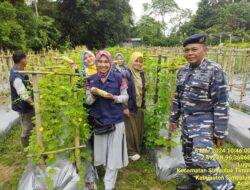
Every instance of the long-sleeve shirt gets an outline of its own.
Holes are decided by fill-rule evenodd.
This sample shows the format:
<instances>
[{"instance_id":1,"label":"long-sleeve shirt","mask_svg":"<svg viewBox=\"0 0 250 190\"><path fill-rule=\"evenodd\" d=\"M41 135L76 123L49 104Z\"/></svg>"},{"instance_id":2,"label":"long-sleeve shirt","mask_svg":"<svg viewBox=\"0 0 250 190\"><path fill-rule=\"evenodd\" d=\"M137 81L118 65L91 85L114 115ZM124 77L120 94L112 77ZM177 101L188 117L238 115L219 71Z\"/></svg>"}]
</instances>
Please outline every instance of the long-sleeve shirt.
<instances>
[{"instance_id":1,"label":"long-sleeve shirt","mask_svg":"<svg viewBox=\"0 0 250 190\"><path fill-rule=\"evenodd\" d=\"M26 88L21 79L17 77L18 78L15 78L13 85L16 90L18 95L20 96L21 100L25 101L30 98L30 97Z\"/></svg>"},{"instance_id":2,"label":"long-sleeve shirt","mask_svg":"<svg viewBox=\"0 0 250 190\"><path fill-rule=\"evenodd\" d=\"M121 89L121 94L119 96L115 96L116 98L115 104L116 103L127 103L128 99L128 96L127 91L128 90L124 89L122 91ZM86 104L91 105L95 102L96 99L95 96L92 95L89 90L86 90L87 97L85 101Z\"/></svg>"},{"instance_id":3,"label":"long-sleeve shirt","mask_svg":"<svg viewBox=\"0 0 250 190\"><path fill-rule=\"evenodd\" d=\"M229 106L228 105L228 100L227 83L226 74L221 67L217 64L205 60L196 68L192 68L188 65L184 68L180 69L177 76L177 87L173 99L170 118L170 122L178 122L181 115L183 119L182 126L182 130L187 130L190 138L201 135L206 136L214 136L223 139L227 135L228 115Z\"/></svg>"}]
</instances>

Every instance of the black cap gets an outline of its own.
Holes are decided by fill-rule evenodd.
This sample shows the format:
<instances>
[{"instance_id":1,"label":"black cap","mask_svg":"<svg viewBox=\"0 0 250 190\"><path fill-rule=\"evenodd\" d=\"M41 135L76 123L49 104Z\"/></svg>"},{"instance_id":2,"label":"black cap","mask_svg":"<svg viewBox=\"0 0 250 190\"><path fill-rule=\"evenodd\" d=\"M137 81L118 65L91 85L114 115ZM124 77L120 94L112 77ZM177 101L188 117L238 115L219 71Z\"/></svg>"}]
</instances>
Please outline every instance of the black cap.
<instances>
[{"instance_id":1,"label":"black cap","mask_svg":"<svg viewBox=\"0 0 250 190\"><path fill-rule=\"evenodd\" d=\"M206 42L207 34L205 33L199 33L201 34L196 34L192 35L187 39L183 42L183 47L187 46L189 44L197 44L195 43L202 44L206 44Z\"/></svg>"}]
</instances>

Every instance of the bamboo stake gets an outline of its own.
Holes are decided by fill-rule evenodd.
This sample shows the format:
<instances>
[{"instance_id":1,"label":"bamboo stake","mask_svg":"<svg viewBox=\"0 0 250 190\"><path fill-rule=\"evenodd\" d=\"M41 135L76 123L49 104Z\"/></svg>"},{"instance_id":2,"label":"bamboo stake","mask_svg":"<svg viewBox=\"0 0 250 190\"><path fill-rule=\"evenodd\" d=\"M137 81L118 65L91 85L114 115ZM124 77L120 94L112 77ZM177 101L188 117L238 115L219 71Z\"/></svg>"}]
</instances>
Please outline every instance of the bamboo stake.
<instances>
[{"instance_id":1,"label":"bamboo stake","mask_svg":"<svg viewBox=\"0 0 250 190\"><path fill-rule=\"evenodd\" d=\"M57 57L59 57L59 54L57 49L55 50L56 54L55 52L56 56ZM58 59L59 58L55 58L55 65L58 65Z\"/></svg>"},{"instance_id":2,"label":"bamboo stake","mask_svg":"<svg viewBox=\"0 0 250 190\"><path fill-rule=\"evenodd\" d=\"M6 63L8 69L9 71L12 67L12 63L10 62L12 62L12 58L10 54L9 55L7 58ZM9 53L9 52L8 51L8 53Z\"/></svg>"},{"instance_id":3,"label":"bamboo stake","mask_svg":"<svg viewBox=\"0 0 250 190\"><path fill-rule=\"evenodd\" d=\"M3 74L4 70L3 72L3 66L2 57L0 57L0 77L2 89L2 94L4 94L5 85L4 84L4 78Z\"/></svg>"},{"instance_id":4,"label":"bamboo stake","mask_svg":"<svg viewBox=\"0 0 250 190\"><path fill-rule=\"evenodd\" d=\"M38 74L49 74L66 75L70 76L70 79L73 84L72 76L80 76L77 74L62 73L50 72L44 72L24 71L18 71L15 73L32 74L33 89L34 97L34 103L36 122L37 140L39 147L44 148L42 137L42 132L41 134L40 128L42 127L42 123L40 109L39 89L38 88ZM74 138L75 147L69 148L53 151L45 152L41 154L41 164L42 166L45 165L45 161L43 155L61 152L69 150L75 150L76 162L77 171L81 170L80 169L81 160L80 155L80 148L85 147L85 145L80 145L80 130L78 125L75 129L75 140ZM77 92L78 91L74 90L74 97L77 98ZM32 156L30 155L29 155L30 157Z\"/></svg>"},{"instance_id":5,"label":"bamboo stake","mask_svg":"<svg viewBox=\"0 0 250 190\"><path fill-rule=\"evenodd\" d=\"M80 153L80 149L75 149L76 165L77 171L80 171L81 162ZM76 147L80 146L80 130L78 125L75 129L75 145Z\"/></svg>"},{"instance_id":6,"label":"bamboo stake","mask_svg":"<svg viewBox=\"0 0 250 190\"><path fill-rule=\"evenodd\" d=\"M5 60L5 64L3 61L3 65L5 69L4 68L5 74L4 76L5 80L5 81L9 81L8 80L10 76L10 72L9 74L10 69L9 66L8 61L10 57L11 56L7 56ZM7 82L7 89L10 89L10 84L11 83Z\"/></svg>"},{"instance_id":7,"label":"bamboo stake","mask_svg":"<svg viewBox=\"0 0 250 190\"><path fill-rule=\"evenodd\" d=\"M245 93L247 82L248 69L248 65L247 61L248 57L247 51L246 53L243 60L243 65L242 78L243 78L242 82L242 86L241 90L240 99L239 110L242 111L243 101L243 97Z\"/></svg>"},{"instance_id":8,"label":"bamboo stake","mask_svg":"<svg viewBox=\"0 0 250 190\"><path fill-rule=\"evenodd\" d=\"M32 65L34 68L35 64L35 55L36 54L32 53Z\"/></svg>"},{"instance_id":9,"label":"bamboo stake","mask_svg":"<svg viewBox=\"0 0 250 190\"><path fill-rule=\"evenodd\" d=\"M62 68L66 68L66 66L45 66L43 67L39 67L39 69L51 69Z\"/></svg>"},{"instance_id":10,"label":"bamboo stake","mask_svg":"<svg viewBox=\"0 0 250 190\"><path fill-rule=\"evenodd\" d=\"M80 145L80 131L79 126L76 126L75 129L75 137L74 141L75 147L79 147ZM76 166L78 172L79 171L80 171L81 160L80 153L80 149L75 149ZM74 98L77 99L77 91L75 88L73 91ZM72 76L70 76L70 80L73 87L74 86L76 85L74 84Z\"/></svg>"},{"instance_id":11,"label":"bamboo stake","mask_svg":"<svg viewBox=\"0 0 250 190\"><path fill-rule=\"evenodd\" d=\"M40 102L39 95L38 80L38 76L35 74L33 74L32 79L33 86L34 102L35 116L35 120L37 136L37 142L39 147L43 149L44 148L42 136L42 132L40 130L42 127L42 120L40 110ZM41 164L42 166L45 165L45 161L42 155L41 158Z\"/></svg>"},{"instance_id":12,"label":"bamboo stake","mask_svg":"<svg viewBox=\"0 0 250 190\"><path fill-rule=\"evenodd\" d=\"M233 81L234 73L234 69L233 69L235 64L235 60L233 54L230 58L232 59L230 59L231 61L229 65L228 77L229 85L229 91L232 91Z\"/></svg>"},{"instance_id":13,"label":"bamboo stake","mask_svg":"<svg viewBox=\"0 0 250 190\"><path fill-rule=\"evenodd\" d=\"M158 74L159 75L161 68L161 59L162 59L161 55L159 55L158 62L157 70L155 84L155 92L154 103L157 103L158 101L158 93L159 89L158 88L159 78Z\"/></svg>"},{"instance_id":14,"label":"bamboo stake","mask_svg":"<svg viewBox=\"0 0 250 190\"><path fill-rule=\"evenodd\" d=\"M37 57L37 61L36 64L37 62L37 67L39 67L41 63L41 56L39 54L35 57Z\"/></svg>"},{"instance_id":15,"label":"bamboo stake","mask_svg":"<svg viewBox=\"0 0 250 190\"><path fill-rule=\"evenodd\" d=\"M52 71L54 72L49 72L35 71L16 71L16 73L29 74L35 75L40 74L45 74L43 75L49 74L60 75L75 76L81 76L81 74L75 73L70 73L56 72Z\"/></svg>"},{"instance_id":16,"label":"bamboo stake","mask_svg":"<svg viewBox=\"0 0 250 190\"><path fill-rule=\"evenodd\" d=\"M44 51L41 56L41 66L44 67L46 66L46 57Z\"/></svg>"},{"instance_id":17,"label":"bamboo stake","mask_svg":"<svg viewBox=\"0 0 250 190\"><path fill-rule=\"evenodd\" d=\"M222 59L224 60L223 66L224 70L228 73L228 61L229 57L227 56L224 55L226 54L222 55Z\"/></svg>"},{"instance_id":18,"label":"bamboo stake","mask_svg":"<svg viewBox=\"0 0 250 190\"><path fill-rule=\"evenodd\" d=\"M61 149L52 151L45 152L40 155L42 156L43 155L54 154L61 153L67 151L73 150L77 149L86 148L86 145L81 145L77 147L73 147ZM29 154L31 155L27 155L27 157L33 157L36 155Z\"/></svg>"}]
</instances>

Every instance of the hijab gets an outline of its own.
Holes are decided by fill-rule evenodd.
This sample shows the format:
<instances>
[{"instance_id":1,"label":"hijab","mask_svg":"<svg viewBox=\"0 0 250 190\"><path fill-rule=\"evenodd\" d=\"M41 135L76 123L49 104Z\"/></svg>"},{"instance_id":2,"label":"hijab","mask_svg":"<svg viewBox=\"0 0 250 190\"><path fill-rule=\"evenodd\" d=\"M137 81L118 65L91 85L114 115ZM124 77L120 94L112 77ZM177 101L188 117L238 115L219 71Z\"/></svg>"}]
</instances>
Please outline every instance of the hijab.
<instances>
[{"instance_id":1,"label":"hijab","mask_svg":"<svg viewBox=\"0 0 250 190\"><path fill-rule=\"evenodd\" d=\"M118 60L119 55L122 59L123 60L123 64L122 65L118 65L116 62L114 66L119 72L123 73L121 72L124 72L126 70L125 63L125 58L123 54L119 53L117 53L114 58L115 61Z\"/></svg>"},{"instance_id":2,"label":"hijab","mask_svg":"<svg viewBox=\"0 0 250 190\"><path fill-rule=\"evenodd\" d=\"M141 107L142 103L143 86L142 81L141 74L139 74L143 71L142 70L138 70L134 68L133 64L138 58L142 58L143 60L143 54L139 52L134 52L131 56L128 63L128 67L131 71L134 78L135 84L136 97L136 101L137 107Z\"/></svg>"},{"instance_id":3,"label":"hijab","mask_svg":"<svg viewBox=\"0 0 250 190\"><path fill-rule=\"evenodd\" d=\"M84 59L86 54L90 54L91 55L95 58L95 56L91 51L87 50L83 52L82 57L82 61L83 71L81 71L81 73L87 76L90 76L97 73L96 65L94 61L93 60L93 64L90 66L88 66Z\"/></svg>"},{"instance_id":4,"label":"hijab","mask_svg":"<svg viewBox=\"0 0 250 190\"><path fill-rule=\"evenodd\" d=\"M103 82L105 82L109 75L111 70L112 64L112 59L110 53L104 50L100 51L97 53L95 62L97 67L97 71L98 75L102 81ZM107 58L110 65L110 69L105 73L100 72L98 69L98 61L102 58L100 57L105 56Z\"/></svg>"}]
</instances>

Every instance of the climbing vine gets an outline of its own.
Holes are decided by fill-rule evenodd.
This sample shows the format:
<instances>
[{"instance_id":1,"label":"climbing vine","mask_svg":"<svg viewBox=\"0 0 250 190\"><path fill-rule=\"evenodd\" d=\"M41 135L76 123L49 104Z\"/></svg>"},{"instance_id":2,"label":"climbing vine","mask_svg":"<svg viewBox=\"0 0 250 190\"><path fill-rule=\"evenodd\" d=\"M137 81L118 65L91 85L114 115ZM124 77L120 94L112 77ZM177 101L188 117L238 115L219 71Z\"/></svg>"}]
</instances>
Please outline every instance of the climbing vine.
<instances>
[{"instance_id":1,"label":"climbing vine","mask_svg":"<svg viewBox=\"0 0 250 190\"><path fill-rule=\"evenodd\" d=\"M176 143L163 136L160 132L162 130L167 130L168 119L169 117L172 99L173 94L175 90L176 75L176 71L185 63L185 59L178 57L166 57L152 56L149 51L144 48L131 48L125 47L127 48L114 47L116 48L109 48L108 51L114 56L117 52L122 53L125 57L127 63L132 53L136 51L142 52L144 55L144 71L146 79L146 83L148 84L148 88L146 94L146 108L144 109L145 117L145 144L146 148L153 149L160 146L167 147L172 146ZM155 84L158 79L157 85ZM158 89L156 92L156 87Z\"/></svg>"},{"instance_id":2,"label":"climbing vine","mask_svg":"<svg viewBox=\"0 0 250 190\"><path fill-rule=\"evenodd\" d=\"M44 148L38 147L36 129L34 129L30 140L30 144L27 149L28 153L34 156L34 162L39 165L41 153L51 151L59 150L72 147L75 147L74 141L75 135L75 128L80 127L80 144L84 144L86 140L90 137L90 128L87 121L87 111L83 104L85 97L85 90L76 86L82 86L77 84L79 81L79 77L72 77L65 75L48 74L48 75L39 78L39 87L40 109L42 120L42 125L39 130L42 134L42 137ZM73 150L57 154L48 154L46 161L47 164L51 164L59 157L69 157L72 164L75 163L76 159ZM85 149L81 149L81 158L91 160L89 152ZM57 72L64 73L74 72L67 68L53 70ZM78 172L83 180L83 174L84 166L81 164L82 169ZM51 182L48 177L48 186Z\"/></svg>"}]
</instances>

